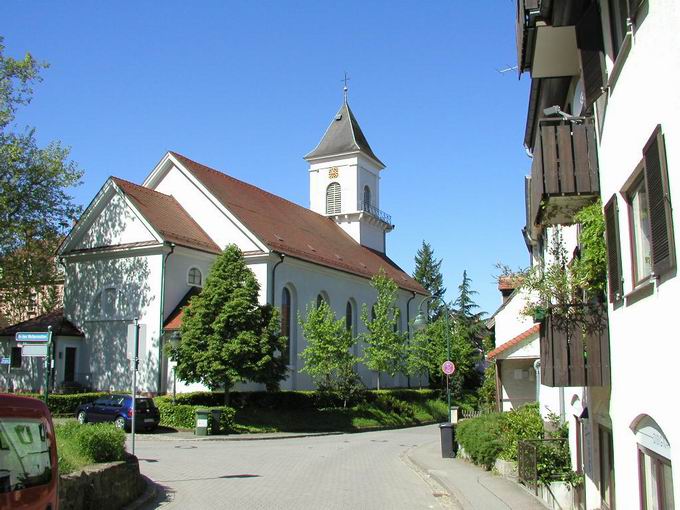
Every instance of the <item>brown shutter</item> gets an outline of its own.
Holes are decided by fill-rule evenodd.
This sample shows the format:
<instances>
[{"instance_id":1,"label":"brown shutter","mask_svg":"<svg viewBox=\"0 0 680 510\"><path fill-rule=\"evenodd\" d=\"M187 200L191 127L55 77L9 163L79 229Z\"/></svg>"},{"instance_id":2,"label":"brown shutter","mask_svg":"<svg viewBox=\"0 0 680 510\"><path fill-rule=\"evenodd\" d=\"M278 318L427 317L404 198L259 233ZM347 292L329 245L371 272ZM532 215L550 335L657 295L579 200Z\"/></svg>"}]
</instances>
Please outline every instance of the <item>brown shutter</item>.
<instances>
[{"instance_id":1,"label":"brown shutter","mask_svg":"<svg viewBox=\"0 0 680 510\"><path fill-rule=\"evenodd\" d=\"M658 125L644 148L643 153L650 220L651 234L652 269L656 276L660 276L675 267L675 256L671 206L664 140L660 125Z\"/></svg>"},{"instance_id":2,"label":"brown shutter","mask_svg":"<svg viewBox=\"0 0 680 510\"><path fill-rule=\"evenodd\" d=\"M593 2L583 15L575 27L585 91L585 111L589 109L602 93L607 81L605 68L604 49L601 18L597 2Z\"/></svg>"},{"instance_id":3,"label":"brown shutter","mask_svg":"<svg viewBox=\"0 0 680 510\"><path fill-rule=\"evenodd\" d=\"M609 298L610 302L615 302L620 300L623 295L623 282L621 264L619 236L618 215L617 197L615 193L604 208L605 220L605 231L607 250L608 269L609 291Z\"/></svg>"}]
</instances>

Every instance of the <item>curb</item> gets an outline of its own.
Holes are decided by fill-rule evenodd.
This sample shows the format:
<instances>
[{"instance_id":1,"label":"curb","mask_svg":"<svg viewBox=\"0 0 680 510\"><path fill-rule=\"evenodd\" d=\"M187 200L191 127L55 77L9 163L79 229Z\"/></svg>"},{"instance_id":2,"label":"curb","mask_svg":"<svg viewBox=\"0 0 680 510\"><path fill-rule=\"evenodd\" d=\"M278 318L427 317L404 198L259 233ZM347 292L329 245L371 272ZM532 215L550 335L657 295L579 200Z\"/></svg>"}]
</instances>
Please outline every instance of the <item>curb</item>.
<instances>
[{"instance_id":1,"label":"curb","mask_svg":"<svg viewBox=\"0 0 680 510\"><path fill-rule=\"evenodd\" d=\"M137 510L154 499L155 499L157 492L157 487L156 483L145 475L140 475L145 482L146 488L143 494L135 500L128 504L123 507L123 510Z\"/></svg>"},{"instance_id":2,"label":"curb","mask_svg":"<svg viewBox=\"0 0 680 510\"><path fill-rule=\"evenodd\" d=\"M274 440L280 440L313 437L317 437L337 435L343 435L347 432L323 432L321 433L306 433L264 436L233 435L215 436L177 437L167 436L147 436L143 439L137 438L137 442L170 441L198 442L209 441L251 441Z\"/></svg>"},{"instance_id":3,"label":"curb","mask_svg":"<svg viewBox=\"0 0 680 510\"><path fill-rule=\"evenodd\" d=\"M400 455L400 459L429 485L438 501L443 508L451 510L461 510L464 508L458 499L440 478L433 474L424 466L411 457L411 451L424 445L410 448Z\"/></svg>"}]
</instances>

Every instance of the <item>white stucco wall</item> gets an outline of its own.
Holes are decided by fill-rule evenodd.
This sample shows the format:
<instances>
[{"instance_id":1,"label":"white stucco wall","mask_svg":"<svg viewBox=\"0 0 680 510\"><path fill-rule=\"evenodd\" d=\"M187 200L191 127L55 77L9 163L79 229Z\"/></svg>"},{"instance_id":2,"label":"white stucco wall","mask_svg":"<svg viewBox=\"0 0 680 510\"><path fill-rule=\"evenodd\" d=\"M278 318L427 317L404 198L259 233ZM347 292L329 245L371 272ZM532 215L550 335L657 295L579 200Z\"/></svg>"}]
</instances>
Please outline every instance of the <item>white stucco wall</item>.
<instances>
[{"instance_id":1,"label":"white stucco wall","mask_svg":"<svg viewBox=\"0 0 680 510\"><path fill-rule=\"evenodd\" d=\"M203 229L218 246L223 249L230 243L236 244L243 252L260 250L260 245L254 236L223 211L221 207L183 172L173 165L162 176L154 189L162 193L173 196L188 213Z\"/></svg>"},{"instance_id":2,"label":"white stucco wall","mask_svg":"<svg viewBox=\"0 0 680 510\"><path fill-rule=\"evenodd\" d=\"M124 197L118 193L110 193L110 200L74 245L74 249L83 249L151 241L156 241L156 238L134 211L129 207Z\"/></svg>"},{"instance_id":3,"label":"white stucco wall","mask_svg":"<svg viewBox=\"0 0 680 510\"><path fill-rule=\"evenodd\" d=\"M157 376L159 363L160 299L162 254L157 248L155 254L150 250L137 256L81 257L68 259L66 266L66 281L64 303L66 317L84 332L86 340L82 343L84 359L88 360L87 366L82 367L80 382L101 390L125 390L131 387L131 372L126 356L127 325L132 323L135 317L147 328L145 360L140 363L139 390L143 392L156 392L158 384ZM102 306L102 293L106 288L115 289L116 304L112 313L107 313L106 306Z\"/></svg>"},{"instance_id":4,"label":"white stucco wall","mask_svg":"<svg viewBox=\"0 0 680 510\"><path fill-rule=\"evenodd\" d=\"M680 354L672 320L677 312L680 301L680 282L674 274L655 281L648 296L637 299L625 299L622 306L609 309L612 389L609 412L615 447L616 501L638 501L637 443L631 426L640 415L649 415L658 423L670 442L673 466L680 466L680 428L677 424L677 413L672 403L676 397L676 360ZM636 31L632 46L615 86L610 92L601 133L601 144L599 153L600 175L603 202L619 192L642 158L642 150L657 124L661 124L664 135L670 185L670 200L677 202L680 198L680 68L676 63L680 61L680 7L675 0L648 0L646 9L648 13ZM622 256L625 295L632 291L632 270L628 229L628 213L625 203L619 194L620 251ZM676 246L680 245L680 217L677 206L673 214ZM608 395L594 392L590 396L590 405L602 405ZM680 493L680 472L674 471L674 491L677 498ZM603 17L607 15L607 3L602 1ZM605 41L609 48L608 30L606 26ZM613 66L610 58L608 64L610 74Z\"/></svg>"}]
</instances>

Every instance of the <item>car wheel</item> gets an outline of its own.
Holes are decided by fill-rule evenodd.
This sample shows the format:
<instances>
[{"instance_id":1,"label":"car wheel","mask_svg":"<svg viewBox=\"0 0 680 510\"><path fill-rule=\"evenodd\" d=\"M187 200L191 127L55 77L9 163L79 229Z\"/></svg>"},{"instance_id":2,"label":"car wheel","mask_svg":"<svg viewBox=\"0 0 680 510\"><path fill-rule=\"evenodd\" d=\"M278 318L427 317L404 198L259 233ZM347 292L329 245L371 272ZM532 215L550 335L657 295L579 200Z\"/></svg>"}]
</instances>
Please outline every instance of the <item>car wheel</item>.
<instances>
[{"instance_id":1,"label":"car wheel","mask_svg":"<svg viewBox=\"0 0 680 510\"><path fill-rule=\"evenodd\" d=\"M120 416L115 419L114 423L117 428L125 430L126 425L125 420L122 416Z\"/></svg>"},{"instance_id":2,"label":"car wheel","mask_svg":"<svg viewBox=\"0 0 680 510\"><path fill-rule=\"evenodd\" d=\"M87 417L85 412L83 411L82 411L78 413L77 418L77 419L80 424L84 424L87 423Z\"/></svg>"}]
</instances>

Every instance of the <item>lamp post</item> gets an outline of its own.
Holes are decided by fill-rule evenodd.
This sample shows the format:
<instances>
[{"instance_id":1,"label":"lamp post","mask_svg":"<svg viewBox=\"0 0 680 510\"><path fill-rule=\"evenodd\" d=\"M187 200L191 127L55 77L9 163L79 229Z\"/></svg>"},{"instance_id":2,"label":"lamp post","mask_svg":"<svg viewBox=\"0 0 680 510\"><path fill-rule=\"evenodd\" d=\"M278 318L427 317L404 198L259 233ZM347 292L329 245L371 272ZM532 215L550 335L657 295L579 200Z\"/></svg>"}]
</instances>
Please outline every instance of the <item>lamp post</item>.
<instances>
[{"instance_id":1,"label":"lamp post","mask_svg":"<svg viewBox=\"0 0 680 510\"><path fill-rule=\"evenodd\" d=\"M172 359L173 381L173 399L172 397L173 404L175 404L176 398L176 372L177 360L175 359L177 356L177 349L179 346L181 335L179 331L174 331L170 337L169 342L171 346L173 353Z\"/></svg>"},{"instance_id":2,"label":"lamp post","mask_svg":"<svg viewBox=\"0 0 680 510\"><path fill-rule=\"evenodd\" d=\"M451 361L451 347L449 313L447 304L439 297L426 297L421 302L418 308L418 314L414 320L413 325L416 330L421 330L428 324L429 320L427 314L422 311L422 307L425 302L428 301L440 302L446 309L444 313L446 330L445 335L447 347L447 361ZM449 376L447 373L447 398L448 422L451 423L451 395L449 381Z\"/></svg>"}]
</instances>

